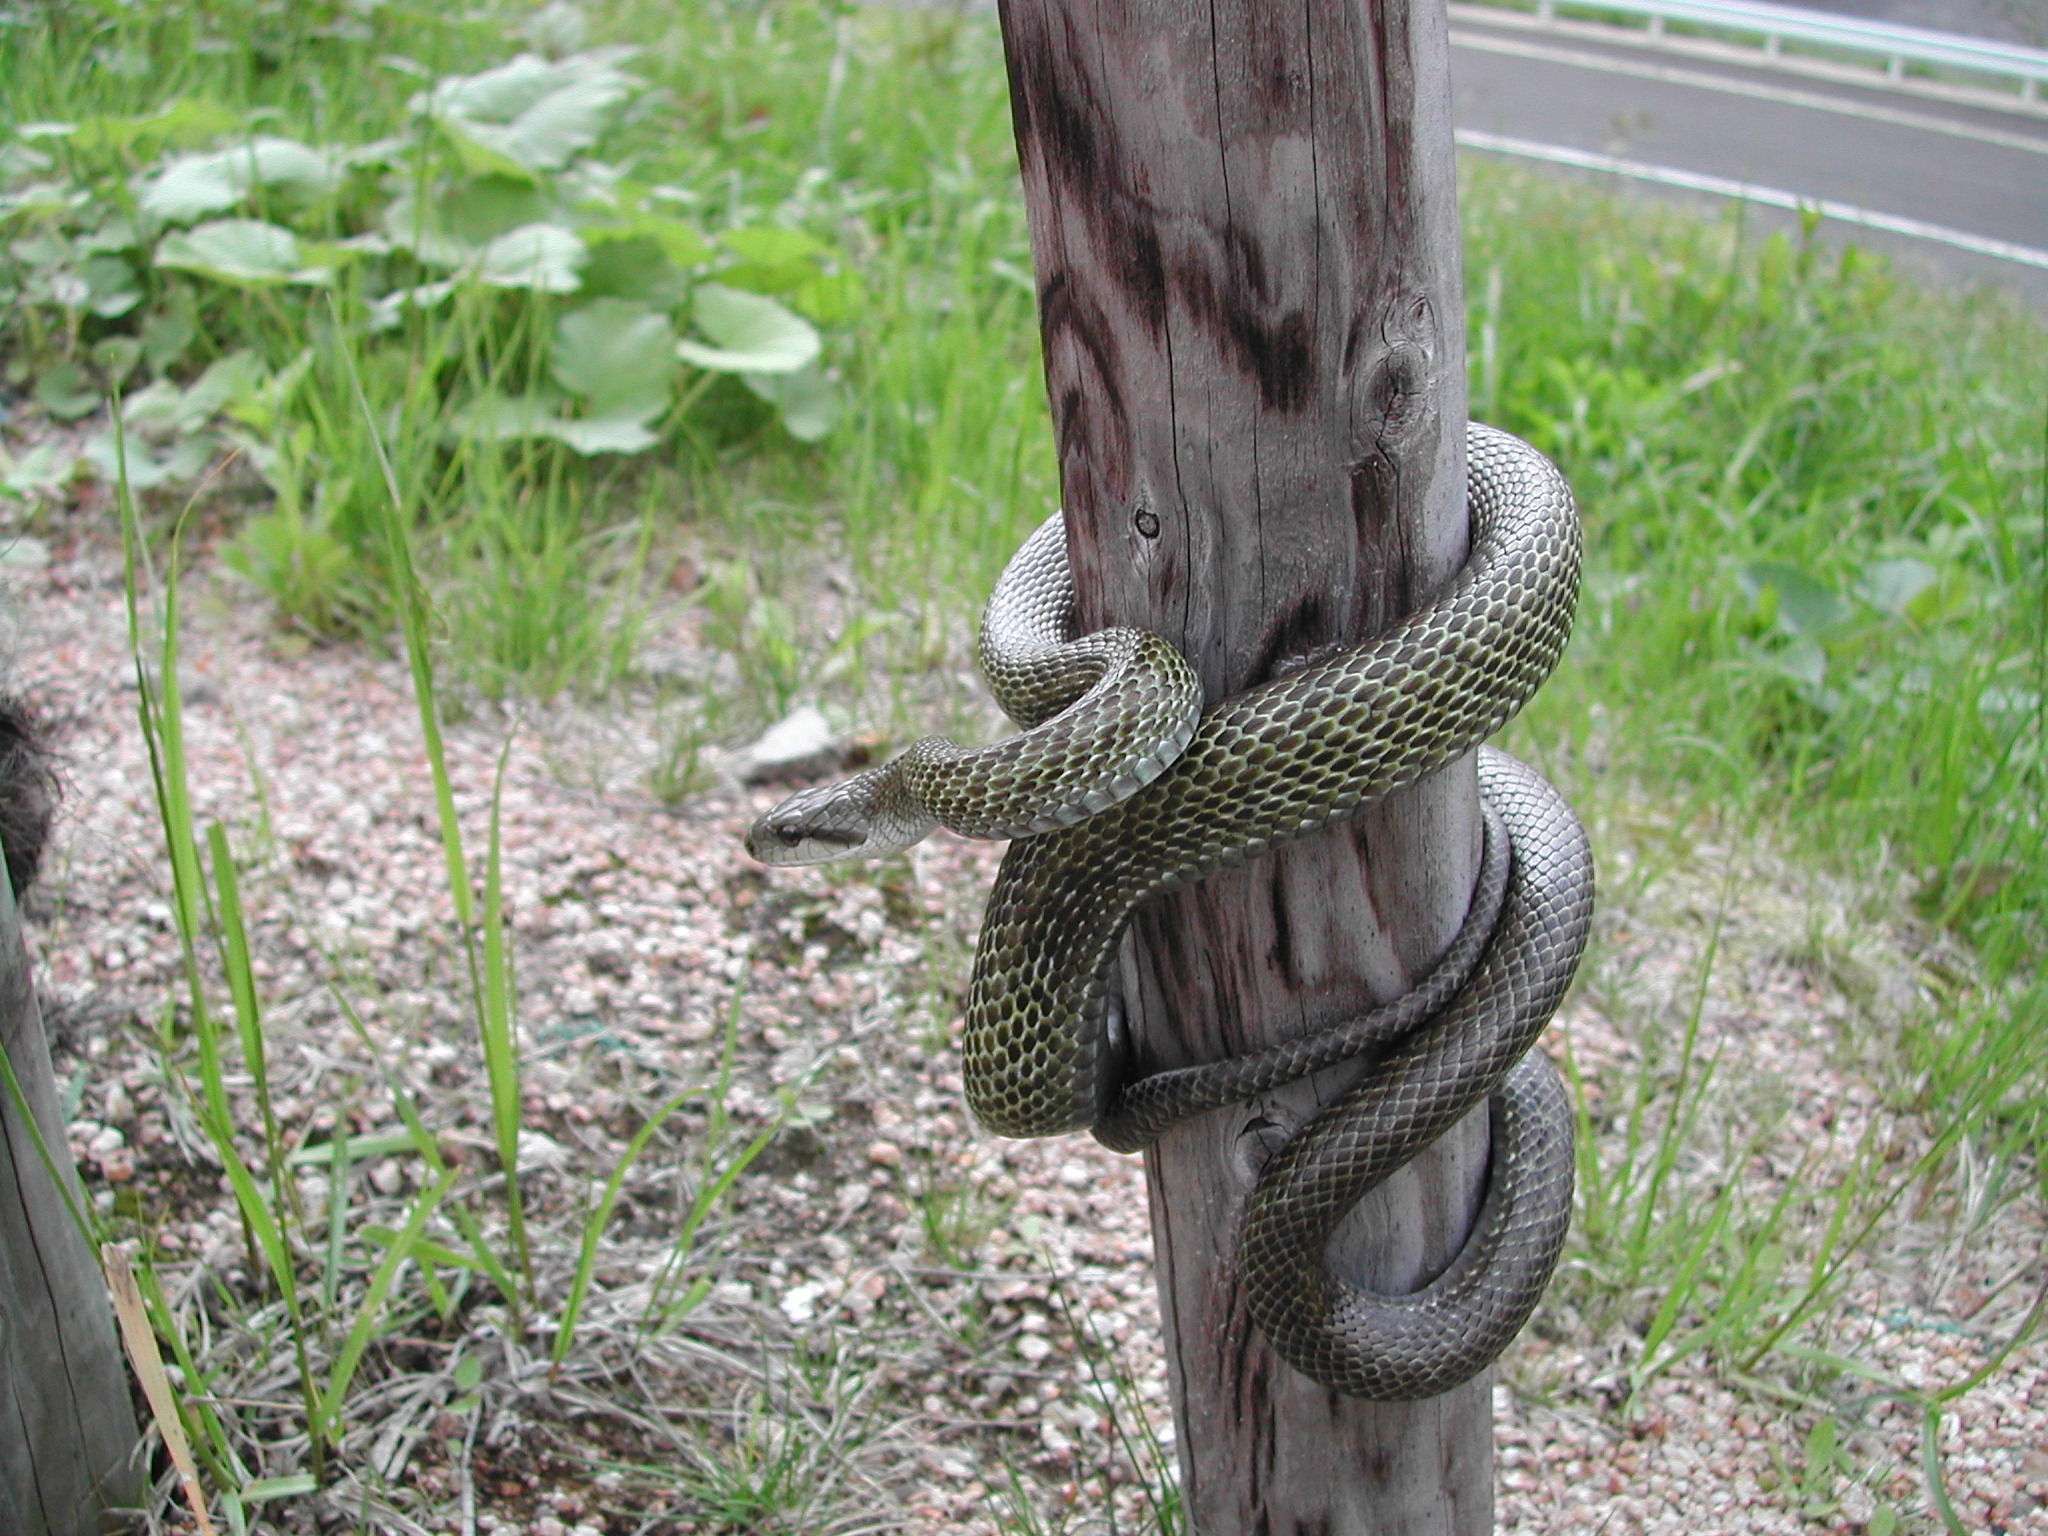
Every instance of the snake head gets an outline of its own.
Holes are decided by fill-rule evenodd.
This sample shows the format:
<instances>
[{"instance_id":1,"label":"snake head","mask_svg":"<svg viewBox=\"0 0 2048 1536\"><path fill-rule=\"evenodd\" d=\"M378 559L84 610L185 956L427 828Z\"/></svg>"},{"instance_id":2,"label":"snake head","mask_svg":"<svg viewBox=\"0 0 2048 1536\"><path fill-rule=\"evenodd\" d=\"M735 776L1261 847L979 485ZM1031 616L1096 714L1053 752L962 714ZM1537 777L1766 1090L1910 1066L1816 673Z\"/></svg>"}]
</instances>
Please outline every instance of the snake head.
<instances>
[{"instance_id":1,"label":"snake head","mask_svg":"<svg viewBox=\"0 0 2048 1536\"><path fill-rule=\"evenodd\" d=\"M802 790L781 802L752 826L745 839L746 850L760 863L777 866L809 865L862 854L868 835L867 817L844 791L842 782Z\"/></svg>"},{"instance_id":2,"label":"snake head","mask_svg":"<svg viewBox=\"0 0 2048 1536\"><path fill-rule=\"evenodd\" d=\"M887 765L828 784L807 788L789 796L756 822L745 837L746 850L759 862L773 866L810 865L846 858L875 857L902 850L928 834L937 824L919 808L905 805L895 775Z\"/></svg>"}]
</instances>

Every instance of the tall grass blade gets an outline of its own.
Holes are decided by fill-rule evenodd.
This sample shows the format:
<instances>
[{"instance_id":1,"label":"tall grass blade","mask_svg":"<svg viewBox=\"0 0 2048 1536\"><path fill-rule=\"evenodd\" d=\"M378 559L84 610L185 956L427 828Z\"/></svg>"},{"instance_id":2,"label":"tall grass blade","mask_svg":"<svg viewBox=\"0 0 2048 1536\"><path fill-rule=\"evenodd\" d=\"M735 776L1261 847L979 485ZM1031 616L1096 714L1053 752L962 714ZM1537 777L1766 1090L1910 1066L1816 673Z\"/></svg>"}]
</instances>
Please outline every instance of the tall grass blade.
<instances>
[{"instance_id":1,"label":"tall grass blade","mask_svg":"<svg viewBox=\"0 0 2048 1536\"><path fill-rule=\"evenodd\" d=\"M597 1206L584 1220L577 1266L563 1308L551 1352L551 1365L558 1370L572 1348L576 1326L595 1270L601 1236L619 1196L626 1175L653 1136L676 1111L698 1095L695 1089L677 1094L662 1104L632 1136L613 1168Z\"/></svg>"},{"instance_id":2,"label":"tall grass blade","mask_svg":"<svg viewBox=\"0 0 2048 1536\"><path fill-rule=\"evenodd\" d=\"M489 1082L495 1140L506 1183L507 1211L515 1263L531 1288L532 1271L518 1181L521 1096L513 975L504 937L501 872L501 809L503 784L513 740L508 733L494 776L487 847L483 925L483 988L479 1018L482 1048Z\"/></svg>"},{"instance_id":3,"label":"tall grass blade","mask_svg":"<svg viewBox=\"0 0 2048 1536\"><path fill-rule=\"evenodd\" d=\"M346 1340L333 1363L320 1403L322 1420L333 1440L338 1443L343 1430L342 1409L360 1359L370 1343L386 1301L401 1267L413 1257L413 1249L427 1222L454 1182L456 1171L448 1170L413 1199L404 1225L375 1270L353 1320Z\"/></svg>"}]
</instances>

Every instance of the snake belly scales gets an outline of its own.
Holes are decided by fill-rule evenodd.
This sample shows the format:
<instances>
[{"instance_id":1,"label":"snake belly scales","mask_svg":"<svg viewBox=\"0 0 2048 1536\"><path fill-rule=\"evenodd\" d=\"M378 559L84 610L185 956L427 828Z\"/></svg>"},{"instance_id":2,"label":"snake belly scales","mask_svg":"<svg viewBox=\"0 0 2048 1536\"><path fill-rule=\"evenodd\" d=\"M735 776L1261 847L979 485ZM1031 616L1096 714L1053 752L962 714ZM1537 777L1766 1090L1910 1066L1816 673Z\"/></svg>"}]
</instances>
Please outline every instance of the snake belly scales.
<instances>
[{"instance_id":1,"label":"snake belly scales","mask_svg":"<svg viewBox=\"0 0 2048 1536\"><path fill-rule=\"evenodd\" d=\"M1252 1315L1283 1359L1335 1392L1373 1400L1409 1400L1442 1394L1481 1371L1518 1332L1540 1297L1565 1236L1573 1190L1573 1117L1558 1074L1532 1046L1566 991L1591 925L1594 869L1583 829L1557 792L1526 764L1490 747L1477 755L1487 848L1463 931L1417 990L1369 1014L1252 1055L1123 1083L1110 1035L1117 950L1133 910L1147 900L1335 824L1470 750L1510 719L1550 672L1567 641L1579 583L1580 530L1569 488L1547 458L1509 434L1474 424L1468 434L1468 562L1438 597L1376 637L1200 711L1199 683L1161 638L1126 628L1074 638L1075 604L1058 515L1022 545L991 596L979 648L992 691L1023 732L974 751L932 738L880 768L793 794L754 825L747 846L764 863L791 864L896 851L943 823L970 836L1013 837L987 905L966 1010L962 1066L969 1106L988 1131L1017 1138L1089 1129L1119 1151L1138 1148L1183 1116L1247 1098L1354 1055L1374 1058L1366 1076L1302 1127L1260 1170L1243 1215L1237 1263ZM1419 1293L1381 1296L1333 1275L1323 1259L1327 1238L1357 1201L1486 1099L1494 1134L1487 1190L1470 1234L1449 1267Z\"/></svg>"}]
</instances>

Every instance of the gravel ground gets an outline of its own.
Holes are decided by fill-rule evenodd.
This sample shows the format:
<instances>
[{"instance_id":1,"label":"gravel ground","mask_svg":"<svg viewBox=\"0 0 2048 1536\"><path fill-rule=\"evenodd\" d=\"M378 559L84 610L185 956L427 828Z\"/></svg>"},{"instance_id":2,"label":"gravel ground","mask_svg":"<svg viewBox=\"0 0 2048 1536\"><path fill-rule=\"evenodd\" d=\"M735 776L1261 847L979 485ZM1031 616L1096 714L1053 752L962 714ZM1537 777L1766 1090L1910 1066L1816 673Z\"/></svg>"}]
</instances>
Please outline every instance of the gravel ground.
<instances>
[{"instance_id":1,"label":"gravel ground","mask_svg":"<svg viewBox=\"0 0 2048 1536\"><path fill-rule=\"evenodd\" d=\"M686 1106L628 1178L569 1372L547 1378L547 1318L518 1322L481 1303L370 1352L332 1513L371 1507L388 1530L522 1529L546 1536L716 1529L717 1471L783 1448L805 1473L766 1529L995 1532L1020 1488L1050 1529L1098 1530L1107 1488L1129 1530L1149 1486L1136 1409L1170 1449L1140 1163L1080 1139L1008 1144L977 1135L962 1109L954 1038L978 908L999 850L938 838L888 865L767 873L745 859L736 835L778 792L719 789L670 812L645 793L652 717L632 701L459 720L447 742L462 820L481 849L497 756L513 726L502 804L506 905L517 952L528 1134L523 1153L545 1297L560 1297L583 1204L654 1102L717 1076L729 1017L738 1019L727 1111L742 1136L788 1117L701 1249L705 1297L685 1321L651 1340L634 1334L675 1225L676 1171L711 1132L709 1099ZM280 1114L295 1137L391 1126L375 1065L410 1084L472 1186L490 1183L488 1100L460 990L429 779L403 665L356 648L282 648L248 598L201 567L187 589L185 680L195 816L225 823L245 868ZM1840 1178L1863 1162L1901 1169L1927 1144L1881 1041L1964 962L1875 902L1731 837L1724 845L1604 789L1591 806L1606 895L1588 977L1546 1042L1583 1073L1602 1167L1620 1166L1636 1083L1671 1087L1673 1033L1700 998L1698 1056L1716 1067L1669 1187L1703 1204L1736 1179L1754 1215L1792 1184L1785 1273L1802 1276ZM162 1282L188 1318L247 1285L237 1228L168 1077L155 1031L183 991L112 550L61 530L7 569L16 680L56 725L69 792L57 847L28 912L62 1080L78 1095L71 1140L101 1207L153 1248ZM1817 1387L1778 1355L1741 1379L1702 1350L1671 1362L1624 1411L1654 1303L1612 1302L1601 1256L1577 1238L1549 1303L1498 1371L1498 1526L1509 1531L1884 1531L1879 1499L1924 1530L1919 1411L1851 1375ZM2044 1276L2033 1171L1964 1160L1951 1190L1914 1190L1849 1268L1845 1293L1793 1339L1919 1389L1961 1380L2019 1324ZM2048 1353L2037 1343L2010 1356L1941 1426L1948 1487L1964 1529L2048 1533ZM394 1154L364 1164L353 1195L366 1217L398 1209L421 1167ZM248 1351L227 1377L245 1397L291 1395L279 1362ZM1809 1434L1824 1413L1840 1424L1839 1476L1814 1470ZM694 615L680 608L653 638L687 660L695 645ZM451 1384L457 1351L486 1365L473 1398ZM268 1508L281 1529L316 1529L298 1501ZM359 1011L378 1058L347 1027L337 995ZM295 1467L279 1429L269 1475Z\"/></svg>"}]
</instances>

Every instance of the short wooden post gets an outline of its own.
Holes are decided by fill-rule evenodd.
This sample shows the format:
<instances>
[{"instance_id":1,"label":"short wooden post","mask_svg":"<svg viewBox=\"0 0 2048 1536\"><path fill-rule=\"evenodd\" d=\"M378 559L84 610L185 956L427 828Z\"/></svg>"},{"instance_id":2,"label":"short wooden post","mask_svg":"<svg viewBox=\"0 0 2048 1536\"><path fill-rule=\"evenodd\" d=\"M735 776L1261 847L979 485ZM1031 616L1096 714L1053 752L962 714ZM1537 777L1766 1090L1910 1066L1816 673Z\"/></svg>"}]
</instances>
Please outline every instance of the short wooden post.
<instances>
[{"instance_id":1,"label":"short wooden post","mask_svg":"<svg viewBox=\"0 0 2048 1536\"><path fill-rule=\"evenodd\" d=\"M1427 598L1464 558L1465 362L1445 0L1001 0L1001 12L1069 532L1085 624L1134 623L1168 635L1197 667L1212 702L1269 678L1320 647L1367 637ZM1318 1532L1322 1536L1475 1536L1492 1528L1490 1376L1428 1403L1372 1405L1339 1398L1277 1360L1248 1318L1232 1269L1242 1200L1269 1149L1354 1078L1340 1068L1288 1091L1207 1115L1173 1131L1148 1156L1154 1232L1186 1505L1199 1536ZM1480 839L1475 779L1468 759L1333 831L1141 912L1125 952L1125 993L1143 1066L1161 1069L1250 1051L1405 992L1456 933L1476 872ZM1386 1292L1412 1289L1438 1273L1465 1237L1485 1176L1488 1126L1477 1112L1358 1211L1331 1247L1339 1269Z\"/></svg>"},{"instance_id":2,"label":"short wooden post","mask_svg":"<svg viewBox=\"0 0 2048 1536\"><path fill-rule=\"evenodd\" d=\"M0 1047L60 1177L54 1181L5 1076L0 1076L0 1536L93 1536L112 1527L109 1511L138 1506L143 1483L137 1427L105 1285L90 1247L71 1212L84 1210L85 1196L70 1162L65 1130L16 905L8 882L0 877Z\"/></svg>"}]
</instances>

